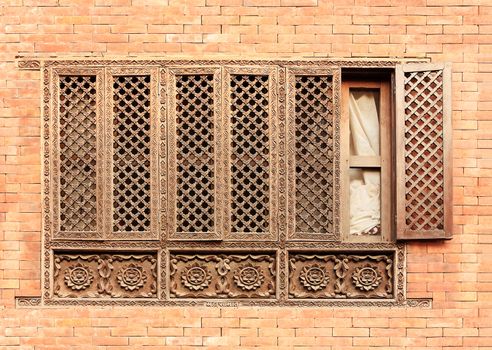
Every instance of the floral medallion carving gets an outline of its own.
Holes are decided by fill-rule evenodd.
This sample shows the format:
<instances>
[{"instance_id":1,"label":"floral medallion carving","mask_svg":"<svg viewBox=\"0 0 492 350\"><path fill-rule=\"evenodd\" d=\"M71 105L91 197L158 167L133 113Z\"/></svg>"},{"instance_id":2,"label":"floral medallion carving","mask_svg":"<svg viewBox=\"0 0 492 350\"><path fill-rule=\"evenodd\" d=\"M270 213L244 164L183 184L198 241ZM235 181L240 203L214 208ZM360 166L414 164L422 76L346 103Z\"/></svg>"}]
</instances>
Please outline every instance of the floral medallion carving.
<instances>
[{"instance_id":1,"label":"floral medallion carving","mask_svg":"<svg viewBox=\"0 0 492 350\"><path fill-rule=\"evenodd\" d=\"M265 278L260 268L254 266L250 264L246 264L239 267L234 276L234 281L237 286L243 290L252 291L250 290L255 290L259 288L263 282Z\"/></svg>"},{"instance_id":2,"label":"floral medallion carving","mask_svg":"<svg viewBox=\"0 0 492 350\"><path fill-rule=\"evenodd\" d=\"M208 287L212 279L212 277L206 266L197 264L194 264L190 267L185 269L181 276L181 280L184 286L193 291L199 291L204 289Z\"/></svg>"},{"instance_id":3,"label":"floral medallion carving","mask_svg":"<svg viewBox=\"0 0 492 350\"><path fill-rule=\"evenodd\" d=\"M359 254L346 254L342 252L334 251L310 254L293 254L289 256L289 298L294 299L337 299L342 298L365 299L369 298L382 299L394 298L394 285L395 281L393 277L394 261L394 252L376 252L372 255L363 252Z\"/></svg>"},{"instance_id":4,"label":"floral medallion carving","mask_svg":"<svg viewBox=\"0 0 492 350\"><path fill-rule=\"evenodd\" d=\"M73 252L54 255L53 293L56 298L157 298L157 259L155 254L122 253L118 254Z\"/></svg>"},{"instance_id":5,"label":"floral medallion carving","mask_svg":"<svg viewBox=\"0 0 492 350\"><path fill-rule=\"evenodd\" d=\"M373 290L378 287L382 280L380 273L378 271L377 267L369 265L364 266L356 268L352 275L352 281L356 287L363 291L369 291Z\"/></svg>"},{"instance_id":6,"label":"floral medallion carving","mask_svg":"<svg viewBox=\"0 0 492 350\"><path fill-rule=\"evenodd\" d=\"M307 290L312 291L316 291L324 289L327 286L330 279L325 267L318 264L315 264L303 267L299 279L301 283Z\"/></svg>"},{"instance_id":7,"label":"floral medallion carving","mask_svg":"<svg viewBox=\"0 0 492 350\"><path fill-rule=\"evenodd\" d=\"M170 298L274 298L276 291L275 285L276 279L276 261L274 252L267 254L239 254L213 253L200 255L171 253L170 266Z\"/></svg>"},{"instance_id":8,"label":"floral medallion carving","mask_svg":"<svg viewBox=\"0 0 492 350\"><path fill-rule=\"evenodd\" d=\"M64 280L66 285L73 290L83 290L90 286L94 278L93 274L90 268L79 263L68 267L65 271L65 276Z\"/></svg>"},{"instance_id":9,"label":"floral medallion carving","mask_svg":"<svg viewBox=\"0 0 492 350\"><path fill-rule=\"evenodd\" d=\"M117 279L120 286L126 290L132 291L137 290L144 286L147 279L146 273L142 267L132 263L127 265L120 269L117 275Z\"/></svg>"}]
</instances>

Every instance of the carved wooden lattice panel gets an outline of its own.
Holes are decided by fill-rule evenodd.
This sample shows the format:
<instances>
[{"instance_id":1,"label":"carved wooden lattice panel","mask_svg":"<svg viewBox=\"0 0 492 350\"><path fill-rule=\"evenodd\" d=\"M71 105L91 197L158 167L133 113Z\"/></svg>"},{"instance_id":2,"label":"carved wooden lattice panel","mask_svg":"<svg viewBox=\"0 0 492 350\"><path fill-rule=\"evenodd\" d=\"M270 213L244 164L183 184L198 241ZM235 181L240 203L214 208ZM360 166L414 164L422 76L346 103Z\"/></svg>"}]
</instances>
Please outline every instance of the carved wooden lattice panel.
<instances>
[{"instance_id":1,"label":"carved wooden lattice panel","mask_svg":"<svg viewBox=\"0 0 492 350\"><path fill-rule=\"evenodd\" d=\"M113 204L113 232L127 232L148 231L150 227L150 127L150 75L140 76L128 75L130 76L114 76L113 81Z\"/></svg>"},{"instance_id":2,"label":"carved wooden lattice panel","mask_svg":"<svg viewBox=\"0 0 492 350\"><path fill-rule=\"evenodd\" d=\"M177 223L176 232L214 232L214 193L215 189L214 172L214 103L213 99L214 89L214 77L212 73L205 75L179 75L176 79L176 115L177 153L176 157L177 173Z\"/></svg>"},{"instance_id":3,"label":"carved wooden lattice panel","mask_svg":"<svg viewBox=\"0 0 492 350\"><path fill-rule=\"evenodd\" d=\"M335 229L335 214L338 204L335 191L337 183L338 170L335 166L338 159L338 149L335 145L335 141L339 143L336 133L338 127L336 119L338 113L334 110L338 105L338 99L334 94L339 92L331 70L293 69L289 71L288 122L290 160L288 165L290 172L289 196L290 211L295 219L290 222L289 237L295 239L333 239L337 233Z\"/></svg>"},{"instance_id":4,"label":"carved wooden lattice panel","mask_svg":"<svg viewBox=\"0 0 492 350\"><path fill-rule=\"evenodd\" d=\"M97 202L96 195L97 169L96 90L96 76L91 76L61 76L59 84L59 123L60 133L59 138L60 156L60 231L97 231Z\"/></svg>"},{"instance_id":5,"label":"carved wooden lattice panel","mask_svg":"<svg viewBox=\"0 0 492 350\"><path fill-rule=\"evenodd\" d=\"M227 67L223 85L227 131L224 140L227 155L224 166L226 170L227 182L229 186L226 196L229 207L225 212L226 219L224 229L226 239L252 240L259 239L275 239L277 235L277 224L276 220L277 210L277 128L277 70L273 68L239 68Z\"/></svg>"},{"instance_id":6,"label":"carved wooden lattice panel","mask_svg":"<svg viewBox=\"0 0 492 350\"><path fill-rule=\"evenodd\" d=\"M233 232L267 232L269 228L269 138L269 77L265 75L232 75L230 83L231 93L231 127L232 133L231 146L232 150L231 161L231 184L232 208L231 219Z\"/></svg>"},{"instance_id":7,"label":"carved wooden lattice panel","mask_svg":"<svg viewBox=\"0 0 492 350\"><path fill-rule=\"evenodd\" d=\"M167 226L172 239L198 240L203 239L217 239L219 234L217 228L221 219L216 207L221 203L219 185L221 164L218 160L221 153L220 140L220 70L213 68L181 68L170 70L169 86L170 90L169 97L169 159L168 173L169 183L169 199L170 207Z\"/></svg>"},{"instance_id":8,"label":"carved wooden lattice panel","mask_svg":"<svg viewBox=\"0 0 492 350\"><path fill-rule=\"evenodd\" d=\"M402 116L400 120L403 130L401 142L403 142L404 162L400 163L404 192L399 198L401 205L399 214L401 219L400 227L409 232L419 233L439 232L443 233L448 225L445 221L446 200L451 201L445 181L445 174L446 168L450 168L449 159L446 155L446 131L449 115L448 108L445 103L446 88L449 83L444 69L420 69L414 70L410 69L401 73L403 94L401 98L403 102Z\"/></svg>"}]
</instances>

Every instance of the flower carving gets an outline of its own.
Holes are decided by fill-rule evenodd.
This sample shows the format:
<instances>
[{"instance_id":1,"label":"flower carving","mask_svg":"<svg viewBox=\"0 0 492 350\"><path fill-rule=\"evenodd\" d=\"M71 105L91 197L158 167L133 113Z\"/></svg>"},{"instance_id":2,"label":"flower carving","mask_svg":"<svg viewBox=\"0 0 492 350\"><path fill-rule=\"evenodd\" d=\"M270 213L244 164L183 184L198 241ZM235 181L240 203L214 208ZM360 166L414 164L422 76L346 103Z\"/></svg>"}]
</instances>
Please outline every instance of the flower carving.
<instances>
[{"instance_id":1,"label":"flower carving","mask_svg":"<svg viewBox=\"0 0 492 350\"><path fill-rule=\"evenodd\" d=\"M234 276L234 281L237 286L243 290L247 291L251 291L255 290L260 287L264 280L265 279L260 267L256 267L250 264L239 266L239 267Z\"/></svg>"},{"instance_id":2,"label":"flower carving","mask_svg":"<svg viewBox=\"0 0 492 350\"><path fill-rule=\"evenodd\" d=\"M209 271L205 266L197 264L199 263L195 263L189 267L184 269L181 276L181 280L184 286L191 290L196 291L202 290L208 287L211 281L212 277Z\"/></svg>"},{"instance_id":3,"label":"flower carving","mask_svg":"<svg viewBox=\"0 0 492 350\"><path fill-rule=\"evenodd\" d=\"M68 267L65 271L65 277L64 279L67 286L73 290L84 290L90 286L94 278L93 274L90 268L79 263Z\"/></svg>"},{"instance_id":4,"label":"flower carving","mask_svg":"<svg viewBox=\"0 0 492 350\"><path fill-rule=\"evenodd\" d=\"M126 290L129 291L137 290L142 287L145 283L147 279L146 273L143 269L143 267L130 263L119 270L117 276L117 280L121 287Z\"/></svg>"},{"instance_id":5,"label":"flower carving","mask_svg":"<svg viewBox=\"0 0 492 350\"><path fill-rule=\"evenodd\" d=\"M356 268L352 275L352 280L356 288L358 288L363 291L369 291L373 290L378 287L381 282L382 278L378 271L376 267L369 265L364 266Z\"/></svg>"},{"instance_id":6,"label":"flower carving","mask_svg":"<svg viewBox=\"0 0 492 350\"><path fill-rule=\"evenodd\" d=\"M327 286L330 279L326 271L325 267L318 264L312 264L314 265L305 266L301 271L299 278L302 284L307 290L312 291L318 291L323 289Z\"/></svg>"}]
</instances>

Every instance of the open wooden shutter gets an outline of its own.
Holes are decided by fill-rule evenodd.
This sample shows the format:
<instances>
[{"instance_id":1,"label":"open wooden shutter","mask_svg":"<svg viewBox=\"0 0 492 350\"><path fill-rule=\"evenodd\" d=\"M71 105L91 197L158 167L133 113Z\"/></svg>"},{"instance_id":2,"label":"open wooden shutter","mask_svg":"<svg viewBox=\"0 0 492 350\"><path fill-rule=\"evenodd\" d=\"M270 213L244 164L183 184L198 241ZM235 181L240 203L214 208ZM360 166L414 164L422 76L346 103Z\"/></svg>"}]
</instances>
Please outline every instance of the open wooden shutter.
<instances>
[{"instance_id":1,"label":"open wooden shutter","mask_svg":"<svg viewBox=\"0 0 492 350\"><path fill-rule=\"evenodd\" d=\"M452 175L451 138L452 134L451 121L451 77L450 66L446 64L409 64L396 67L396 153L397 239L433 239L452 238Z\"/></svg>"}]
</instances>

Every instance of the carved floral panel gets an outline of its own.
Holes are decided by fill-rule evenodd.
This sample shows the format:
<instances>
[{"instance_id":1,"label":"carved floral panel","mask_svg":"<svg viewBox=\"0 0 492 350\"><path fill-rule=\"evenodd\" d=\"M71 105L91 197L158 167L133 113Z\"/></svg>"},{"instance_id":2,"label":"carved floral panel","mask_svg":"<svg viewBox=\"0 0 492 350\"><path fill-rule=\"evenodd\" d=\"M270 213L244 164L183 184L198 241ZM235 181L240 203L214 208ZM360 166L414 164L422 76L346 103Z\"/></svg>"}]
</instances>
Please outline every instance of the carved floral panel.
<instances>
[{"instance_id":1,"label":"carved floral panel","mask_svg":"<svg viewBox=\"0 0 492 350\"><path fill-rule=\"evenodd\" d=\"M121 253L122 254L88 253L72 254L56 253L54 257L53 290L54 296L60 298L155 298L157 294L157 259L155 254Z\"/></svg>"},{"instance_id":2,"label":"carved floral panel","mask_svg":"<svg viewBox=\"0 0 492 350\"><path fill-rule=\"evenodd\" d=\"M294 254L289 256L289 298L355 298L359 299L372 298L394 298L394 260L393 253L383 253L373 252L369 254L342 254L335 252L334 254L326 253L312 253Z\"/></svg>"},{"instance_id":3,"label":"carved floral panel","mask_svg":"<svg viewBox=\"0 0 492 350\"><path fill-rule=\"evenodd\" d=\"M175 298L275 298L276 290L276 259L273 253L263 254L245 254L241 253L235 254L187 254L173 253L170 258L170 297Z\"/></svg>"}]
</instances>

